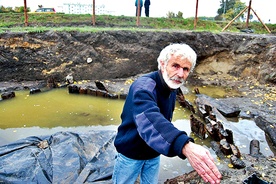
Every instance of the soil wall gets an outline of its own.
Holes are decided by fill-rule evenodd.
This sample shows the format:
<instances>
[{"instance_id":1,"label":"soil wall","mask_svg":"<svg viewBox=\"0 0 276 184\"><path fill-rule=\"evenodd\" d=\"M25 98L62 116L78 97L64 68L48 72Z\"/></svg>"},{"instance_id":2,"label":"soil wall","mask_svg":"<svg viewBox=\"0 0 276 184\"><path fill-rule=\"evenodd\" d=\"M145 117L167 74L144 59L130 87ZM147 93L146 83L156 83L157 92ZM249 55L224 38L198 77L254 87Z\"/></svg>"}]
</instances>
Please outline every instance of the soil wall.
<instances>
[{"instance_id":1,"label":"soil wall","mask_svg":"<svg viewBox=\"0 0 276 184\"><path fill-rule=\"evenodd\" d=\"M42 33L6 33L0 34L0 81L27 81L44 80L50 77L54 77L58 80L63 81L68 74L72 74L75 80L125 78L157 69L157 65L156 58L163 47L171 43L182 42L189 44L198 53L198 65L193 76L189 79L197 79L193 82L204 82L206 78L214 77L221 83L231 77L237 77L246 78L250 76L262 82L276 83L276 36L266 35L241 34L225 33L215 34L207 32L169 31L144 32L140 31L107 31L90 33L70 32L61 32L50 31Z\"/></svg>"}]
</instances>

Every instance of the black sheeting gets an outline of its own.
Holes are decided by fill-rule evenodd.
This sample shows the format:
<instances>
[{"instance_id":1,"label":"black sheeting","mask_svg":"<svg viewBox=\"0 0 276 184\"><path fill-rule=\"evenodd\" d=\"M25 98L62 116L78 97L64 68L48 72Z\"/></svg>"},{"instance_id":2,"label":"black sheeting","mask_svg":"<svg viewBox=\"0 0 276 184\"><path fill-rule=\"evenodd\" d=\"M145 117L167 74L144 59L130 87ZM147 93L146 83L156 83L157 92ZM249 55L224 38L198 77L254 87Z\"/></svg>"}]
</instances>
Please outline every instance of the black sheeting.
<instances>
[{"instance_id":1,"label":"black sheeting","mask_svg":"<svg viewBox=\"0 0 276 184\"><path fill-rule=\"evenodd\" d=\"M63 132L58 132L49 136L34 136L19 140L10 144L6 145L0 147L0 183L39 183L43 184L58 183L64 183L68 184L73 183L107 183L110 179L112 175L116 152L113 142L116 134L116 131L89 131L85 133ZM38 147L38 144L42 141L48 143L45 148Z\"/></svg>"}]
</instances>

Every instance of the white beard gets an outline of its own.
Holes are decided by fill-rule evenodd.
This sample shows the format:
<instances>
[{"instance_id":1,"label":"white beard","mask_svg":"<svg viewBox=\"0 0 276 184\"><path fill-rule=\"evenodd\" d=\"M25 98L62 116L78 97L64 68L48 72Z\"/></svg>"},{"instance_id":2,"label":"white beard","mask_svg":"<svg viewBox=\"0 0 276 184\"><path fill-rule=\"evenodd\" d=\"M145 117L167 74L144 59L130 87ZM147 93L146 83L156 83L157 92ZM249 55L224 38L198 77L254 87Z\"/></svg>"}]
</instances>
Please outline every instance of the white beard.
<instances>
[{"instance_id":1,"label":"white beard","mask_svg":"<svg viewBox=\"0 0 276 184\"><path fill-rule=\"evenodd\" d=\"M182 86L184 83L185 82L184 79L176 77L170 78L169 77L167 72L165 68L163 74L163 78L167 85L172 89L176 89ZM179 84L174 82L174 79L176 79L180 81L182 82L180 83Z\"/></svg>"}]
</instances>

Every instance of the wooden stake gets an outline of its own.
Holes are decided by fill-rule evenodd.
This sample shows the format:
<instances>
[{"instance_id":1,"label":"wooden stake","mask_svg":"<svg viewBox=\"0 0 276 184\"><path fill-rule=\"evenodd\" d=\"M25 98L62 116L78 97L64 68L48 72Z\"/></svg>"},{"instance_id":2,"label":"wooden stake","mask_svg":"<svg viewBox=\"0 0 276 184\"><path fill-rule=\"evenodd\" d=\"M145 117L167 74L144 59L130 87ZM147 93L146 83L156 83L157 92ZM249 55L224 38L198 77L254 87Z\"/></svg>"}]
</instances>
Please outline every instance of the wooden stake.
<instances>
[{"instance_id":1,"label":"wooden stake","mask_svg":"<svg viewBox=\"0 0 276 184\"><path fill-rule=\"evenodd\" d=\"M26 1L28 0L24 0L24 10L25 22L25 26L28 26L28 20L27 7L27 2Z\"/></svg>"},{"instance_id":2,"label":"wooden stake","mask_svg":"<svg viewBox=\"0 0 276 184\"><path fill-rule=\"evenodd\" d=\"M92 23L94 27L95 24L95 0L93 0L92 14Z\"/></svg>"},{"instance_id":3,"label":"wooden stake","mask_svg":"<svg viewBox=\"0 0 276 184\"><path fill-rule=\"evenodd\" d=\"M140 4L140 0L138 0L138 4L137 5L138 7L137 12L137 16L136 14L137 18L136 25L139 26L140 24L140 7L141 9Z\"/></svg>"},{"instance_id":4,"label":"wooden stake","mask_svg":"<svg viewBox=\"0 0 276 184\"><path fill-rule=\"evenodd\" d=\"M198 0L196 0L196 10L194 22L194 29L196 29L198 18Z\"/></svg>"}]
</instances>

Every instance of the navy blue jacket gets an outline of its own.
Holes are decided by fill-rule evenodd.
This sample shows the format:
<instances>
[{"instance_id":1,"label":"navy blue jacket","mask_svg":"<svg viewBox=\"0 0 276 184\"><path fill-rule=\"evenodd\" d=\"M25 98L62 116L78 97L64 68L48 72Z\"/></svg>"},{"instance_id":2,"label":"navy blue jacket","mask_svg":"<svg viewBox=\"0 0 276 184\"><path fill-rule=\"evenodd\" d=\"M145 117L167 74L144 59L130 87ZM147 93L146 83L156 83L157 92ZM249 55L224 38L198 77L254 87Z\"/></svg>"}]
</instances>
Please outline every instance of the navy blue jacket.
<instances>
[{"instance_id":1,"label":"navy blue jacket","mask_svg":"<svg viewBox=\"0 0 276 184\"><path fill-rule=\"evenodd\" d=\"M144 6L146 7L150 6L150 0L145 0Z\"/></svg>"},{"instance_id":2,"label":"navy blue jacket","mask_svg":"<svg viewBox=\"0 0 276 184\"><path fill-rule=\"evenodd\" d=\"M176 100L176 90L171 90L166 84L163 79L160 71L155 71L138 78L130 87L128 95L125 102L121 116L122 122L118 128L118 132L114 143L118 152L130 158L140 160L152 159L162 154L170 157L174 156L178 156L183 159L186 158L182 153L182 149L188 140L194 140L187 136L186 132L178 130L171 122Z\"/></svg>"}]
</instances>

